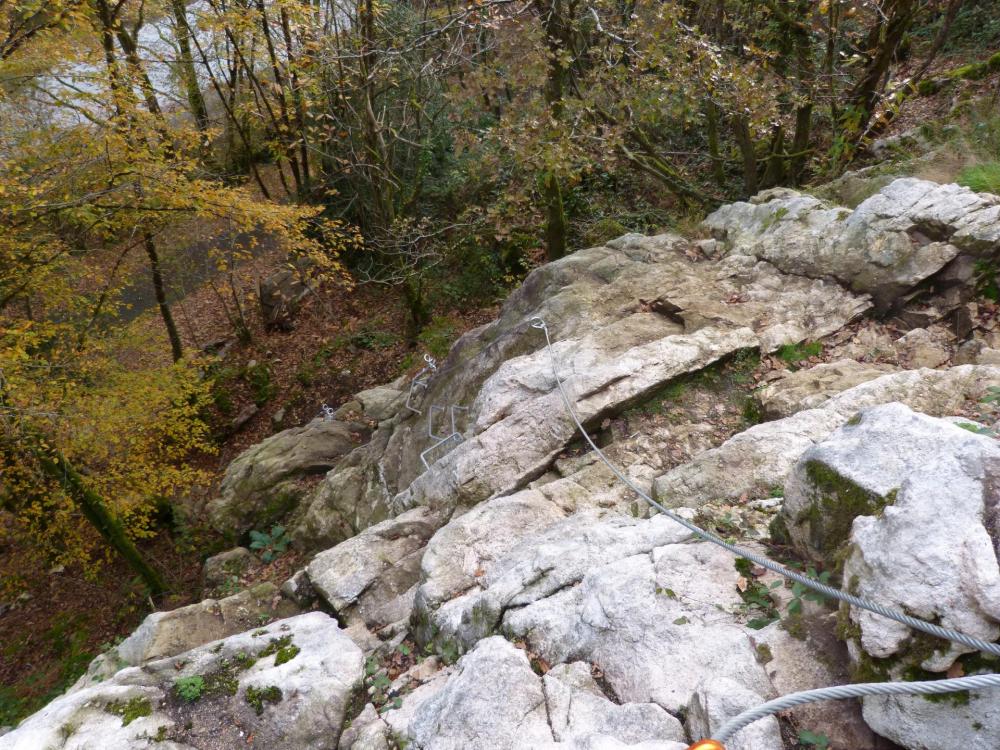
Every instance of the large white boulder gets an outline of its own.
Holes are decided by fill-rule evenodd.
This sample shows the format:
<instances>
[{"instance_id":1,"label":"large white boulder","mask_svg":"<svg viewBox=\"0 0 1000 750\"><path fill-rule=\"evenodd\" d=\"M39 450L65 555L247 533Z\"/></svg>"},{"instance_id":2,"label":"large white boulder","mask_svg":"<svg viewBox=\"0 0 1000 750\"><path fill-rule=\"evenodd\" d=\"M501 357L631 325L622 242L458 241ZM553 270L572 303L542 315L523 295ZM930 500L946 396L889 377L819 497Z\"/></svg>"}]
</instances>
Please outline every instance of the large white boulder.
<instances>
[{"instance_id":1,"label":"large white boulder","mask_svg":"<svg viewBox=\"0 0 1000 750\"><path fill-rule=\"evenodd\" d=\"M785 272L816 278L834 277L855 291L872 294L878 307L887 308L899 302L900 294L937 273L961 253L979 257L1000 251L1000 197L977 193L954 184L943 185L913 178L897 179L852 210L830 205L814 197L785 189L765 191L749 201L722 206L703 222L716 238L725 241L731 253L748 255L770 262Z\"/></svg>"},{"instance_id":2,"label":"large white boulder","mask_svg":"<svg viewBox=\"0 0 1000 750\"><path fill-rule=\"evenodd\" d=\"M208 747L232 748L245 746L252 735L255 746L282 750L335 750L352 695L361 687L364 656L331 618L317 611L273 623L267 627L217 641L179 655L124 669L105 682L67 694L26 719L12 732L0 737L1 750L126 750L166 748L173 750L195 750ZM186 680L198 685L184 698L177 686Z\"/></svg>"},{"instance_id":3,"label":"large white boulder","mask_svg":"<svg viewBox=\"0 0 1000 750\"><path fill-rule=\"evenodd\" d=\"M960 428L954 421L918 414L900 403L867 408L801 457L786 485L784 514L791 538L808 554L832 567L843 561L842 587L851 593L977 638L994 642L1000 635L1000 589L998 491L1000 484L1000 446L995 439ZM921 697L865 698L864 717L873 730L912 750L949 750L958 746L1000 747L1000 716L992 692L930 700ZM930 638L861 608L852 608L841 628L860 676L870 679L929 679L953 669L959 674L996 670L1000 662L970 654L971 648Z\"/></svg>"}]
</instances>

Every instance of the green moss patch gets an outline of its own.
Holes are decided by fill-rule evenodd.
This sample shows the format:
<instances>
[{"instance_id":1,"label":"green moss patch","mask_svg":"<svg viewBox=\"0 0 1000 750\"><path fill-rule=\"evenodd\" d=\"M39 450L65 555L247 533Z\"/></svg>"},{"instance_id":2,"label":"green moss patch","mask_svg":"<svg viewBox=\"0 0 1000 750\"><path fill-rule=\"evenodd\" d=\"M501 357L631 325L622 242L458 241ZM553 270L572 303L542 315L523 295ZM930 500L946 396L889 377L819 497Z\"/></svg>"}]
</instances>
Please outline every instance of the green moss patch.
<instances>
[{"instance_id":1,"label":"green moss patch","mask_svg":"<svg viewBox=\"0 0 1000 750\"><path fill-rule=\"evenodd\" d=\"M865 490L819 461L809 461L806 466L806 474L815 489L812 501L804 515L810 526L810 540L814 548L820 551L830 566L839 569L843 562L838 552L848 541L854 519L859 516L874 516L895 502L896 494L895 490L884 496Z\"/></svg>"},{"instance_id":2,"label":"green moss patch","mask_svg":"<svg viewBox=\"0 0 1000 750\"><path fill-rule=\"evenodd\" d=\"M259 654L259 658L275 655L275 666L279 666L295 658L300 652L300 648L294 645L290 634L280 638L272 639L269 643Z\"/></svg>"},{"instance_id":3,"label":"green moss patch","mask_svg":"<svg viewBox=\"0 0 1000 750\"><path fill-rule=\"evenodd\" d=\"M145 698L138 697L125 701L117 701L107 704L104 709L106 712L122 717L122 726L127 726L133 721L139 718L150 716L152 712L151 702Z\"/></svg>"},{"instance_id":4,"label":"green moss patch","mask_svg":"<svg viewBox=\"0 0 1000 750\"><path fill-rule=\"evenodd\" d=\"M259 717L263 712L266 703L276 704L281 701L283 697L281 690L276 686L273 685L260 688L251 686L247 687L245 698L246 701L254 710Z\"/></svg>"}]
</instances>

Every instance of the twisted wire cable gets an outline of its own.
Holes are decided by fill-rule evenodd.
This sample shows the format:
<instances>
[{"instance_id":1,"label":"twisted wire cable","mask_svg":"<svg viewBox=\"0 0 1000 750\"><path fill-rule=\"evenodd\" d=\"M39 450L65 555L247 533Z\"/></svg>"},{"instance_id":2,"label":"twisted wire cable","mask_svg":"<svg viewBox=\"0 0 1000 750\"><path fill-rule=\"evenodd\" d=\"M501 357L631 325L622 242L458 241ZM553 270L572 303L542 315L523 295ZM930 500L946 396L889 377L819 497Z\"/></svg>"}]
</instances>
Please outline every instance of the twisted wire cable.
<instances>
[{"instance_id":1,"label":"twisted wire cable","mask_svg":"<svg viewBox=\"0 0 1000 750\"><path fill-rule=\"evenodd\" d=\"M776 699L744 712L731 719L713 734L713 739L724 743L742 729L758 720L792 707L813 702L883 695L930 695L969 690L1000 687L1000 673L929 681L868 683L828 687L793 693Z\"/></svg>"},{"instance_id":2,"label":"twisted wire cable","mask_svg":"<svg viewBox=\"0 0 1000 750\"><path fill-rule=\"evenodd\" d=\"M735 555L748 560L830 598L858 607L942 639L957 642L976 650L1000 657L1000 644L987 641L919 619L869 600L847 593L793 570L768 558L728 542L712 533L703 529L673 512L652 498L631 480L610 461L592 439L578 417L558 372L557 362L546 323L539 317L533 317L530 321L530 326L543 332L552 367L552 373L565 406L579 432L601 460L616 476L649 505L701 538L725 549Z\"/></svg>"}]
</instances>

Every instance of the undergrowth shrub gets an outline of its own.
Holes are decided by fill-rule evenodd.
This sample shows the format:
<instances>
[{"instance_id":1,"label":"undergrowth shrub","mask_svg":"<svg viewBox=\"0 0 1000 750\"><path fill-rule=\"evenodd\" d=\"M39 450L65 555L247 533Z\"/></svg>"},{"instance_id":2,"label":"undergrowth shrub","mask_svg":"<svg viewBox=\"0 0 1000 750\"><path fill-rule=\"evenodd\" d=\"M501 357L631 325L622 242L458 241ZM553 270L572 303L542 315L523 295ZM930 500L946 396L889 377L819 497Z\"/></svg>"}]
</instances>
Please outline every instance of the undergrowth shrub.
<instances>
[{"instance_id":1,"label":"undergrowth shrub","mask_svg":"<svg viewBox=\"0 0 1000 750\"><path fill-rule=\"evenodd\" d=\"M1000 161L993 161L965 168L960 174L957 181L961 185L967 187L974 191L996 194L1000 195Z\"/></svg>"}]
</instances>

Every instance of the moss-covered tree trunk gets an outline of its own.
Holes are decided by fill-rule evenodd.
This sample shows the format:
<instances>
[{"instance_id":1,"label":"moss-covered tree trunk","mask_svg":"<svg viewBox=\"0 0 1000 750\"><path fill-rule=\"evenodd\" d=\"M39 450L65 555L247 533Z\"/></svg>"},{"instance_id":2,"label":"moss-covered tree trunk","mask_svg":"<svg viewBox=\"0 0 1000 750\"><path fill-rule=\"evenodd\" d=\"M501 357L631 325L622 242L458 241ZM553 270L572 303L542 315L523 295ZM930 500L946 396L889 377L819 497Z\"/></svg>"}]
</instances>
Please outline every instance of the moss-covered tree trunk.
<instances>
[{"instance_id":1,"label":"moss-covered tree trunk","mask_svg":"<svg viewBox=\"0 0 1000 750\"><path fill-rule=\"evenodd\" d=\"M565 256L567 249L568 222L566 217L560 184L558 179L552 172L544 176L543 187L543 193L546 204L546 217L545 236L547 257L550 262Z\"/></svg>"},{"instance_id":2,"label":"moss-covered tree trunk","mask_svg":"<svg viewBox=\"0 0 1000 750\"><path fill-rule=\"evenodd\" d=\"M40 441L36 441L35 454L39 465L46 475L58 483L80 509L84 516L94 527L111 547L123 557L134 571L139 575L154 596L164 593L168 589L164 579L144 558L126 534L121 523L104 501L102 497L88 487L80 474L58 451L50 447L43 447Z\"/></svg>"}]
</instances>

